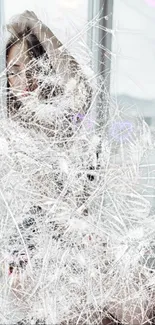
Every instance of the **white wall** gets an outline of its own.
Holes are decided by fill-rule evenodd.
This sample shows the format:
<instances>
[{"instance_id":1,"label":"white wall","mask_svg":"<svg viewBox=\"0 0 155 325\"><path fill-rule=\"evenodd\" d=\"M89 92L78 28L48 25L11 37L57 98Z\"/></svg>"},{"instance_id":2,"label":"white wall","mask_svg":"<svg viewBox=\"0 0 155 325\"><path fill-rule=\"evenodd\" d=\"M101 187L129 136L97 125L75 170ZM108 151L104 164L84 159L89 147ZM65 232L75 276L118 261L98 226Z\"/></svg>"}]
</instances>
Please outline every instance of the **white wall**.
<instances>
[{"instance_id":1,"label":"white wall","mask_svg":"<svg viewBox=\"0 0 155 325\"><path fill-rule=\"evenodd\" d=\"M113 26L114 30L113 45L112 52L113 50L112 63L112 92L116 92L119 94L126 94L140 98L151 99L155 99L155 0L114 0L114 7Z\"/></svg>"}]
</instances>

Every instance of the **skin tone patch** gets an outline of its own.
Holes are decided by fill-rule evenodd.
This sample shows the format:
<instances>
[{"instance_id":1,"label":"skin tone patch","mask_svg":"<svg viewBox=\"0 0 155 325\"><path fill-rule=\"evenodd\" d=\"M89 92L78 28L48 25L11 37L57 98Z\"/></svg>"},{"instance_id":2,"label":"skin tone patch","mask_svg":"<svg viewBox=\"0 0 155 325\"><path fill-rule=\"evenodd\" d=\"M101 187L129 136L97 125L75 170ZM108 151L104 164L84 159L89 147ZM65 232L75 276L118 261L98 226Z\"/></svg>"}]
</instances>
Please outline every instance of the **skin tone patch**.
<instances>
[{"instance_id":1,"label":"skin tone patch","mask_svg":"<svg viewBox=\"0 0 155 325\"><path fill-rule=\"evenodd\" d=\"M7 72L9 84L14 95L18 96L25 95L26 91L30 90L29 89L29 86L28 81L26 75L26 68L30 61L26 44L27 43L23 40L22 42L18 42L11 47L8 55L7 62ZM36 88L35 86L34 89Z\"/></svg>"}]
</instances>

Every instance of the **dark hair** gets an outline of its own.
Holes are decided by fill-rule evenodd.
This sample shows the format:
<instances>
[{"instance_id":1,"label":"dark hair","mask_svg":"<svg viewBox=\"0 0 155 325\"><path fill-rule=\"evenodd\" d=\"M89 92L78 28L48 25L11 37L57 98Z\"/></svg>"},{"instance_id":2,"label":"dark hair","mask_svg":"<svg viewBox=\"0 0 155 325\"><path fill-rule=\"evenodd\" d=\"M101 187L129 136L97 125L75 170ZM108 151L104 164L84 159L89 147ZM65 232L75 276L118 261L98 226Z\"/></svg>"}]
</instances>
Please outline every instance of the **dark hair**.
<instances>
[{"instance_id":1,"label":"dark hair","mask_svg":"<svg viewBox=\"0 0 155 325\"><path fill-rule=\"evenodd\" d=\"M48 58L47 54L43 47L36 36L33 34L31 34L29 29L27 29L23 34L19 33L15 38L15 36L11 36L7 43L6 50L6 63L11 47L24 39L26 42L28 50L28 54L31 59L38 59L43 56L45 56L45 58ZM18 100L16 96L14 96L10 90L10 86L8 80L8 76L7 79L7 114L8 116L13 115L17 112L19 108L22 104L20 100Z\"/></svg>"}]
</instances>

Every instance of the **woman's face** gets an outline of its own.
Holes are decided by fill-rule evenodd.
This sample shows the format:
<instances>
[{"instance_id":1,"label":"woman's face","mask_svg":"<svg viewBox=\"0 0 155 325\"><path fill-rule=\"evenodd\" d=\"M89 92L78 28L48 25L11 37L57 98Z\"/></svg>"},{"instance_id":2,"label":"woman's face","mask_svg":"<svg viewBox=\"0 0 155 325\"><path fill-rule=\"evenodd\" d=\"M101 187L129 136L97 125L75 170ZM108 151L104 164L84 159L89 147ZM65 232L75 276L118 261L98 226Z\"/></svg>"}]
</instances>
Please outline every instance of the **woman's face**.
<instances>
[{"instance_id":1,"label":"woman's face","mask_svg":"<svg viewBox=\"0 0 155 325\"><path fill-rule=\"evenodd\" d=\"M30 57L29 57L26 43L24 40L18 42L11 47L7 58L7 67L8 81L10 86L13 93L16 97L21 96L27 95L28 91L32 91L36 89L37 87L36 81L31 78L31 82L30 81L30 76L28 79L27 74L27 67L30 61Z\"/></svg>"}]
</instances>

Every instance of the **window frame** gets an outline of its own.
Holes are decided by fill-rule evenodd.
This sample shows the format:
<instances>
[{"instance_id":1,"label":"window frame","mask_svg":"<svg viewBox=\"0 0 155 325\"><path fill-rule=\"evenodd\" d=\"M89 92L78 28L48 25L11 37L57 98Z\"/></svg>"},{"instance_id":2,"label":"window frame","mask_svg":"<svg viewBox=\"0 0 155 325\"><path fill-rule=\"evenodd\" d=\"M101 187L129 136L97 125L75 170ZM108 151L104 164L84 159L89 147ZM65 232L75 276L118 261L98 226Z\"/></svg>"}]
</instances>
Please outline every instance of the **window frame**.
<instances>
[{"instance_id":1,"label":"window frame","mask_svg":"<svg viewBox=\"0 0 155 325\"><path fill-rule=\"evenodd\" d=\"M101 73L105 75L105 71L110 70L110 59L105 55L108 48L108 52L110 52L112 48L112 35L111 33L106 31L106 29L112 30L113 10L113 1L115 0L89 0L88 7L88 21L93 23L90 24L92 25L88 33L88 41L89 47L92 52L94 61L94 69L96 73ZM108 21L104 18L108 16L109 16ZM97 51L95 50L98 45L98 49ZM95 20L96 19L99 21L95 22ZM99 44L101 45L99 47L98 44Z\"/></svg>"},{"instance_id":2,"label":"window frame","mask_svg":"<svg viewBox=\"0 0 155 325\"><path fill-rule=\"evenodd\" d=\"M98 99L96 99L95 106L97 106L97 111L95 108L95 118L99 127L102 127L107 121L109 114L109 101L107 101L107 96L110 92L111 59L112 41L112 34L111 32L113 24L113 8L114 0L89 0L88 9L88 19L90 26L88 33L88 45L92 54L92 68L96 75L102 75L102 81L103 79L102 86L99 82L99 87L102 88ZM98 100L101 104L97 105ZM104 108L104 114L103 111L103 106ZM105 18L108 17L108 19Z\"/></svg>"}]
</instances>

